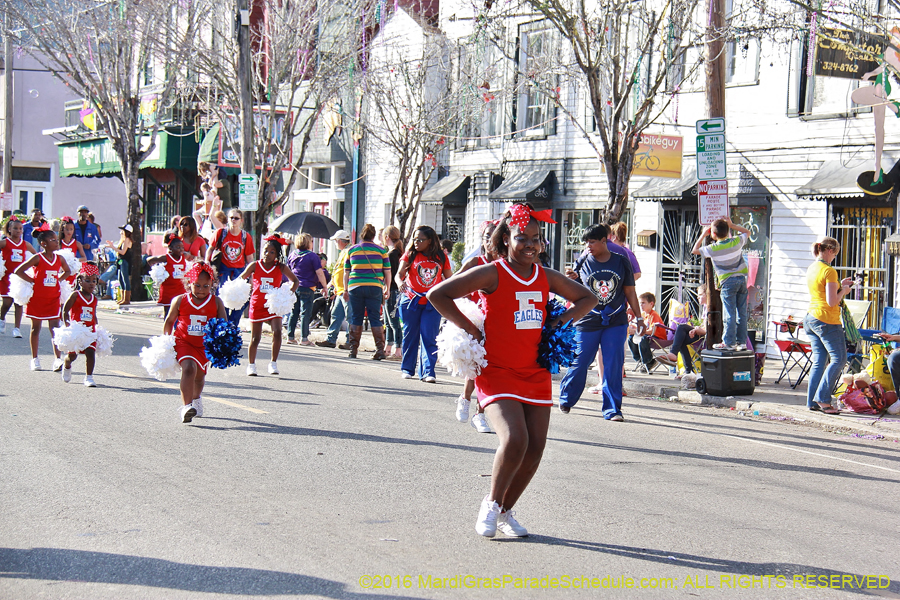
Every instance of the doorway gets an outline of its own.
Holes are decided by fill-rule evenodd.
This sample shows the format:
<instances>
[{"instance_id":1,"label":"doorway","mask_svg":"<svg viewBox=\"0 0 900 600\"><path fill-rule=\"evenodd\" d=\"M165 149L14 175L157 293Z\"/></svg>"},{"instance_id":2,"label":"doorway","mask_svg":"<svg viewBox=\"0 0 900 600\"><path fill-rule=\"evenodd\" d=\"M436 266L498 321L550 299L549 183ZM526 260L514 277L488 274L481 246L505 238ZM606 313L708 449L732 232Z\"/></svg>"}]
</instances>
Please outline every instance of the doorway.
<instances>
[{"instance_id":1,"label":"doorway","mask_svg":"<svg viewBox=\"0 0 900 600\"><path fill-rule=\"evenodd\" d=\"M30 215L32 209L37 208L41 210L46 217L50 217L52 208L50 204L50 195L49 190L46 186L27 185L19 184L13 181L13 196L18 202L18 210L26 215Z\"/></svg>"}]
</instances>

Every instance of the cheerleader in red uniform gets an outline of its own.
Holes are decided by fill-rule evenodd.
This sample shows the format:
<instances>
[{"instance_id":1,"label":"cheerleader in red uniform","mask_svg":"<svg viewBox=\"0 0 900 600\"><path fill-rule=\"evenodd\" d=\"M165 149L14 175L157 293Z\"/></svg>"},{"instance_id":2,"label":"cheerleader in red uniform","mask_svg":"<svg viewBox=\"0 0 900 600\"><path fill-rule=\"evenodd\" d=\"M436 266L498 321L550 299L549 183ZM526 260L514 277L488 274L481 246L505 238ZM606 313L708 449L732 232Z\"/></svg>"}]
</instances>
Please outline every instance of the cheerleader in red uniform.
<instances>
[{"instance_id":1,"label":"cheerleader in red uniform","mask_svg":"<svg viewBox=\"0 0 900 600\"><path fill-rule=\"evenodd\" d=\"M540 266L539 259L542 243L539 221L551 222L549 211L535 212L527 204L515 204L507 211L494 232L491 242L500 258L493 263L476 267L433 288L427 296L441 314L485 345L487 364L475 381L479 404L484 408L498 435L500 444L494 460L490 493L483 499L475 530L485 537L493 537L499 528L505 535L519 537L527 535L527 530L516 521L511 511L538 468L545 445L552 404L551 373L538 365L538 349L550 293L560 295L574 304L549 326L581 318L597 304L596 298L588 289L557 272ZM484 334L462 314L453 301L478 291L483 292L485 313Z\"/></svg>"},{"instance_id":2,"label":"cheerleader in red uniform","mask_svg":"<svg viewBox=\"0 0 900 600\"><path fill-rule=\"evenodd\" d=\"M205 352L203 340L203 328L209 319L216 318L226 319L226 313L224 305L218 297L211 294L215 280L215 272L210 265L200 261L194 262L183 278L188 292L174 299L164 325L164 333L170 335L174 334L176 341L175 347L177 359L182 368L182 373L180 387L183 404L180 414L183 423L190 423L195 416L201 417L203 413L202 394L209 362Z\"/></svg>"},{"instance_id":3,"label":"cheerleader in red uniform","mask_svg":"<svg viewBox=\"0 0 900 600\"><path fill-rule=\"evenodd\" d=\"M292 282L291 291L295 293L300 283L291 270L283 261L283 246L291 243L276 234L266 238L262 258L248 265L239 277L251 281L251 290L249 316L251 323L251 341L248 352L247 376L258 376L255 360L264 322L269 323L273 333L271 361L268 366L268 373L275 375L279 374L277 360L282 342L282 315L271 314L265 305L267 292L281 285L285 278Z\"/></svg>"},{"instance_id":4,"label":"cheerleader in red uniform","mask_svg":"<svg viewBox=\"0 0 900 600\"><path fill-rule=\"evenodd\" d=\"M167 316L172 302L176 297L184 294L185 288L183 279L187 268L187 260L183 253L184 247L182 240L169 232L164 238L164 243L169 248L166 255L148 258L147 263L150 267L164 262L168 276L160 285L159 296L157 304L164 307L164 315Z\"/></svg>"},{"instance_id":5,"label":"cheerleader in red uniform","mask_svg":"<svg viewBox=\"0 0 900 600\"><path fill-rule=\"evenodd\" d=\"M65 326L69 326L71 321L76 321L96 332L97 318L96 314L98 299L94 294L100 274L97 265L91 262L85 262L81 264L79 273L75 277L75 289L66 301L62 310L62 316ZM96 387L93 377L96 355L96 341L80 353L85 354L86 366L86 374L83 383L85 387ZM65 358L62 374L62 380L66 383L71 382L72 370L72 364L77 358L77 353L71 351Z\"/></svg>"},{"instance_id":6,"label":"cheerleader in red uniform","mask_svg":"<svg viewBox=\"0 0 900 600\"><path fill-rule=\"evenodd\" d=\"M52 339L53 330L59 326L60 312L60 289L59 284L60 272L63 278L69 277L70 273L67 262L54 253L59 247L58 238L46 222L40 228L33 230L32 234L43 250L18 266L13 273L33 285L33 294L25 309L25 316L31 319L32 325L30 336L30 344L32 355L30 368L34 371L40 371L41 367L38 357L38 345L42 322L47 320ZM63 368L63 361L57 348L52 345L55 357L53 371L58 372ZM34 266L33 278L25 272Z\"/></svg>"},{"instance_id":7,"label":"cheerleader in red uniform","mask_svg":"<svg viewBox=\"0 0 900 600\"><path fill-rule=\"evenodd\" d=\"M82 244L75 239L75 223L71 216L64 216L61 220L59 242L59 250L72 250L76 259L83 262L87 260ZM74 286L78 273L72 273L66 280Z\"/></svg>"},{"instance_id":8,"label":"cheerleader in red uniform","mask_svg":"<svg viewBox=\"0 0 900 600\"><path fill-rule=\"evenodd\" d=\"M0 240L0 256L4 262L6 271L0 282L0 296L2 296L2 313L0 313L0 336L6 333L5 317L13 305L13 299L9 294L10 277L18 266L26 260L26 253L35 254L35 248L30 244L22 239L23 231L23 224L13 215L4 226L5 237ZM14 338L22 338L20 330L23 311L21 305L15 305L14 312L14 327L12 333Z\"/></svg>"}]
</instances>

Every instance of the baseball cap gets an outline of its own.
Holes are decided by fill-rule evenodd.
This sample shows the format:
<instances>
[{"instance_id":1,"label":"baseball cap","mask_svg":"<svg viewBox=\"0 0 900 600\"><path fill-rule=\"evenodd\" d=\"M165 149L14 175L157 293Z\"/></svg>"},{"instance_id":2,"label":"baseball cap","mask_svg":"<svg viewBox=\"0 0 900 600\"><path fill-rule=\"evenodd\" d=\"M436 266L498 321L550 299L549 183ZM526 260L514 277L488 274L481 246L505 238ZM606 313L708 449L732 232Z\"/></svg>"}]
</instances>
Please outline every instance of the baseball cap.
<instances>
[{"instance_id":1,"label":"baseball cap","mask_svg":"<svg viewBox=\"0 0 900 600\"><path fill-rule=\"evenodd\" d=\"M342 229L337 231L334 235L329 238L331 240L342 240L349 241L351 238L350 234L345 230Z\"/></svg>"},{"instance_id":2,"label":"baseball cap","mask_svg":"<svg viewBox=\"0 0 900 600\"><path fill-rule=\"evenodd\" d=\"M123 226L119 226L119 229L126 231L130 233L133 233L133 228L131 224L127 224Z\"/></svg>"},{"instance_id":3,"label":"baseball cap","mask_svg":"<svg viewBox=\"0 0 900 600\"><path fill-rule=\"evenodd\" d=\"M80 205L77 209L76 213L77 212L86 211L90 212L89 208L88 207L84 205Z\"/></svg>"}]
</instances>

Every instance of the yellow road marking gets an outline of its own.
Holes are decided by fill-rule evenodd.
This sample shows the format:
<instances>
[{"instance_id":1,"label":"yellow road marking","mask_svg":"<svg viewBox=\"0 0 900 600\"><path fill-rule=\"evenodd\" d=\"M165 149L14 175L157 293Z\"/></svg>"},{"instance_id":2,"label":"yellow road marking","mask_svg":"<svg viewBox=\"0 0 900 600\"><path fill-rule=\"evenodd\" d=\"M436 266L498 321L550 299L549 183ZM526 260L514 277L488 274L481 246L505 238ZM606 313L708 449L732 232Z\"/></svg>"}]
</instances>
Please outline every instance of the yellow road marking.
<instances>
[{"instance_id":1,"label":"yellow road marking","mask_svg":"<svg viewBox=\"0 0 900 600\"><path fill-rule=\"evenodd\" d=\"M226 405L251 412L257 414L269 414L268 412L226 400L204 395L202 400L214 402ZM131 378L141 378L138 376L125 372L114 370L109 370L109 372L118 375ZM179 386L162 382L157 382L156 385L166 388L176 390L180 390Z\"/></svg>"}]
</instances>

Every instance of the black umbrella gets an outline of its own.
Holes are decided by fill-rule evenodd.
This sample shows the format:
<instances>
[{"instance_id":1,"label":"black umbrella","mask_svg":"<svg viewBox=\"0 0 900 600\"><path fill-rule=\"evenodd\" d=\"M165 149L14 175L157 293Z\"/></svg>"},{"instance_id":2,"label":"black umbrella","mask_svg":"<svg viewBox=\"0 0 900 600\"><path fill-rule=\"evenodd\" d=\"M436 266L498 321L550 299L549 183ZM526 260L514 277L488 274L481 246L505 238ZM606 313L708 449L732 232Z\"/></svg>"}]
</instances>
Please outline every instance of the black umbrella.
<instances>
[{"instance_id":1,"label":"black umbrella","mask_svg":"<svg viewBox=\"0 0 900 600\"><path fill-rule=\"evenodd\" d=\"M291 234L307 233L316 238L321 238L325 239L329 238L340 229L339 225L327 216L313 212L295 212L284 215L273 222L269 226L269 231Z\"/></svg>"}]
</instances>

